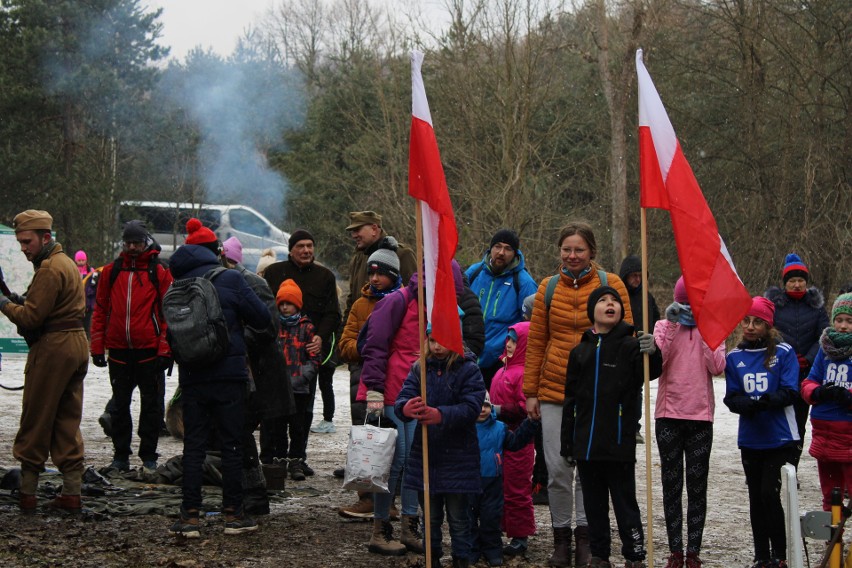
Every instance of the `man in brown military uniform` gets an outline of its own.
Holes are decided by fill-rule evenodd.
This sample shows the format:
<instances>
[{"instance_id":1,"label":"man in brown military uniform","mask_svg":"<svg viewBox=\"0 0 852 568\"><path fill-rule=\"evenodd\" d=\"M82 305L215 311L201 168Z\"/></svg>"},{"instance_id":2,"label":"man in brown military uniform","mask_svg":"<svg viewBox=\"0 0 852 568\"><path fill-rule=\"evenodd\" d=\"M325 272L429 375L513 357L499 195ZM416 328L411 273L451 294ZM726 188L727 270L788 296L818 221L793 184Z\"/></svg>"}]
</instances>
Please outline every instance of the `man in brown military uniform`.
<instances>
[{"instance_id":1,"label":"man in brown military uniform","mask_svg":"<svg viewBox=\"0 0 852 568\"><path fill-rule=\"evenodd\" d=\"M0 294L0 311L16 324L30 347L26 367L20 426L13 445L13 456L21 462L20 508L24 512L33 512L36 507L36 493L39 473L44 471L48 454L63 476L62 494L49 505L74 512L81 509L80 493L84 461L84 449L80 426L82 412L83 382L88 367L88 343L83 324L85 309L84 288L74 261L63 252L61 245L52 239L52 218L46 211L28 210L17 215L13 221L16 237L26 258L33 263L35 272L25 297L14 295L10 298Z\"/></svg>"}]
</instances>

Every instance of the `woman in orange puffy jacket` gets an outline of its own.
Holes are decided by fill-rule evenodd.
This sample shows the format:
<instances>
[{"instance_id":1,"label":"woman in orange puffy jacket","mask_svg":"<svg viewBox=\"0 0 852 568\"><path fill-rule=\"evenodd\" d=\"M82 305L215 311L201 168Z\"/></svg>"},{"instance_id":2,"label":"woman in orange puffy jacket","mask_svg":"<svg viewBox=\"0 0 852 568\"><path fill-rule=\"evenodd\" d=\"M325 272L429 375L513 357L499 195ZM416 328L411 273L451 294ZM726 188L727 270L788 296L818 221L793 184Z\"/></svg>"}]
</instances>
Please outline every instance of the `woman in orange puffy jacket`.
<instances>
[{"instance_id":1,"label":"woman in orange puffy jacket","mask_svg":"<svg viewBox=\"0 0 852 568\"><path fill-rule=\"evenodd\" d=\"M549 472L548 491L554 537L554 551L549 560L549 566L571 566L572 533L576 542L575 566L585 566L590 558L588 531L579 479L575 479L575 468L560 455L560 436L568 354L579 342L584 332L593 326L587 315L586 305L591 291L606 284L619 292L625 311L625 322L633 324L629 297L625 286L617 275L604 271L595 261L597 246L592 228L587 223L575 222L561 228L558 243L561 265L557 275L543 279L536 294L528 339L523 388L530 417L541 420L545 460ZM576 531L572 531L573 512L576 505ZM559 279L551 284L552 278Z\"/></svg>"}]
</instances>

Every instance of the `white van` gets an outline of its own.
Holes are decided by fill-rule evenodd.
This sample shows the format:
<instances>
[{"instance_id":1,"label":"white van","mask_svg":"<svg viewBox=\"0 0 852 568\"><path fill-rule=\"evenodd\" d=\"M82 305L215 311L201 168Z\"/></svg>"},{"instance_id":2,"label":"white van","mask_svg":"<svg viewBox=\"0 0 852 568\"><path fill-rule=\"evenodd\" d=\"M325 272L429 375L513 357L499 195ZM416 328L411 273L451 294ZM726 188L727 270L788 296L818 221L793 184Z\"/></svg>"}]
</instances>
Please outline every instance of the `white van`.
<instances>
[{"instance_id":1,"label":"white van","mask_svg":"<svg viewBox=\"0 0 852 568\"><path fill-rule=\"evenodd\" d=\"M122 225L128 221L138 219L145 221L150 232L154 238L162 247L161 258L167 259L178 246L184 244L186 233L186 223L189 218L196 217L222 241L234 236L238 238L243 248L243 264L251 270L255 268L263 250L269 248L274 250L278 259L287 259L289 234L279 229L255 209L242 205L224 205L147 201L122 201L119 210L119 221Z\"/></svg>"}]
</instances>

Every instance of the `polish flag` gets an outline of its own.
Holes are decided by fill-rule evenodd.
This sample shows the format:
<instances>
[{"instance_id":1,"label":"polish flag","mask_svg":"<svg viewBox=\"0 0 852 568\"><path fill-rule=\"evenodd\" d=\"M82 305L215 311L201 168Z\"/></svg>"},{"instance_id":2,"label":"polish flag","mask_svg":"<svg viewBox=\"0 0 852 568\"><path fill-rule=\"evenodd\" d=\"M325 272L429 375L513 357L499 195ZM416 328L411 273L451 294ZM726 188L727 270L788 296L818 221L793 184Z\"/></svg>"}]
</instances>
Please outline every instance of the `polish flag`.
<instances>
[{"instance_id":1,"label":"polish flag","mask_svg":"<svg viewBox=\"0 0 852 568\"><path fill-rule=\"evenodd\" d=\"M636 52L639 98L640 199L642 207L665 209L670 212L679 260L690 304L699 330L705 342L714 349L724 341L746 314L751 305L751 297L739 277L723 240L719 234L716 222L681 148L661 100L643 62L641 48Z\"/></svg>"},{"instance_id":2,"label":"polish flag","mask_svg":"<svg viewBox=\"0 0 852 568\"><path fill-rule=\"evenodd\" d=\"M433 338L444 347L459 354L463 353L462 337L455 290L455 284L451 265L458 243L458 235L452 206L445 178L421 73L423 53L414 50L411 54L412 96L412 114L409 163L409 194L420 202L422 217L425 295L427 319L431 325Z\"/></svg>"}]
</instances>

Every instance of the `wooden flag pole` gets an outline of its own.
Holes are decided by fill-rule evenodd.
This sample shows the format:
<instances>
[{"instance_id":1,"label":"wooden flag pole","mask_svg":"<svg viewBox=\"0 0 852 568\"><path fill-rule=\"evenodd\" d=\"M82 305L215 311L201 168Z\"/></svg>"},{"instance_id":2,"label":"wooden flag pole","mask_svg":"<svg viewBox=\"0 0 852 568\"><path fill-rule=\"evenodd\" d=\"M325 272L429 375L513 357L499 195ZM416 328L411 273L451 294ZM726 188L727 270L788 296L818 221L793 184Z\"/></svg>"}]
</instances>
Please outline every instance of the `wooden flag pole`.
<instances>
[{"instance_id":1,"label":"wooden flag pole","mask_svg":"<svg viewBox=\"0 0 852 568\"><path fill-rule=\"evenodd\" d=\"M645 433L646 481L647 531L646 537L647 555L647 566L654 566L653 517L652 472L651 466L652 456L651 446L652 442L650 414L651 410L650 399L650 367L649 354L645 353L643 359L644 381L644 411ZM649 322L648 295L647 247L646 224L646 210L643 206L640 210L641 252L642 304L643 312L642 323L642 330L650 334L653 330L648 330Z\"/></svg>"},{"instance_id":2,"label":"wooden flag pole","mask_svg":"<svg viewBox=\"0 0 852 568\"><path fill-rule=\"evenodd\" d=\"M418 273L418 310L420 353L419 357L420 365L421 396L425 405L427 401L425 346L426 342L425 323L425 301L423 245L422 218L422 201L416 200L415 210L416 216L416 246ZM423 501L424 517L424 528L425 566L432 566L431 551L431 529L430 516L431 512L430 499L428 437L427 426L421 424L422 444L423 484L424 497Z\"/></svg>"}]
</instances>

